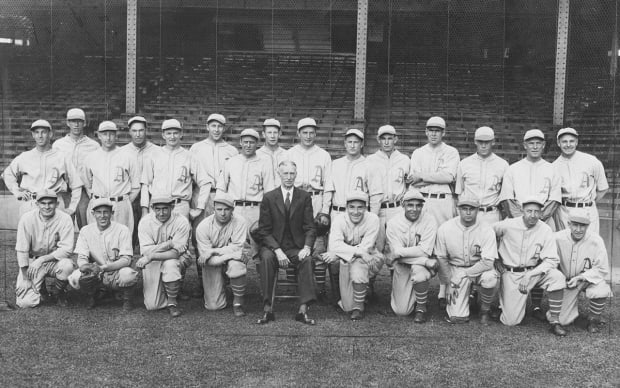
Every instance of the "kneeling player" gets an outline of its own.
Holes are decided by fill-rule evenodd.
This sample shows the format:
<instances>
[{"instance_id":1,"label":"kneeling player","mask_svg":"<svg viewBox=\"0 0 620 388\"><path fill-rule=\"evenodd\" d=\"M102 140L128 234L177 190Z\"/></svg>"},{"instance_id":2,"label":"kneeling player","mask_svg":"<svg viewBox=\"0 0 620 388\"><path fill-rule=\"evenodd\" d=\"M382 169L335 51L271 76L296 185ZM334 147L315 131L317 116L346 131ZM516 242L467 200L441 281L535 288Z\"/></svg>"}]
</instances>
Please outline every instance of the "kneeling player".
<instances>
[{"instance_id":1,"label":"kneeling player","mask_svg":"<svg viewBox=\"0 0 620 388\"><path fill-rule=\"evenodd\" d=\"M73 272L74 266L70 256L73 250L74 236L72 219L68 214L56 211L58 200L57 194L49 190L43 190L36 193L38 208L25 213L19 220L16 239L16 252L19 269L16 286L16 305L21 308L34 307L40 304L43 295L47 293L44 287L46 277L55 277L55 291L58 295L58 304L64 308L67 304L65 293L68 276Z\"/></svg>"},{"instance_id":2,"label":"kneeling player","mask_svg":"<svg viewBox=\"0 0 620 388\"><path fill-rule=\"evenodd\" d=\"M363 319L364 305L367 289L370 277L377 275L383 264L384 257L375 247L379 229L379 220L377 215L368 211L368 195L363 192L356 191L349 194L346 199L346 212L337 215L332 221L329 240L329 251L322 255L323 260L330 264L340 259L340 271L339 280L341 299L341 306L346 313L352 311L350 320L358 320Z\"/></svg>"},{"instance_id":3,"label":"kneeling player","mask_svg":"<svg viewBox=\"0 0 620 388\"><path fill-rule=\"evenodd\" d=\"M214 198L214 213L202 221L196 229L196 238L198 245L199 256L197 263L202 269L202 285L204 289L204 305L207 310L217 310L225 308L227 304L225 292L225 275L229 278L234 298L233 303L233 311L235 316L242 317L245 313L242 307L247 281L247 270L245 258L242 253L247 234L247 223L244 218L234 215L234 200L226 193L218 192Z\"/></svg>"},{"instance_id":4,"label":"kneeling player","mask_svg":"<svg viewBox=\"0 0 620 388\"><path fill-rule=\"evenodd\" d=\"M415 310L414 323L426 323L426 317L429 283L430 279L437 268L437 260L430 258L436 238L437 226L433 217L427 213L422 214L425 199L417 189L412 189L403 194L403 212L396 215L388 221L386 231L389 250L387 261L393 268L391 307L397 315L405 316L410 314Z\"/></svg>"},{"instance_id":5,"label":"kneeling player","mask_svg":"<svg viewBox=\"0 0 620 388\"><path fill-rule=\"evenodd\" d=\"M546 289L549 303L548 321L550 322L552 333L558 336L565 336L566 332L559 322L559 315L561 308L563 296L563 291L566 286L565 276L557 268L559 261L554 235L550 227L540 220L543 203L535 197L531 197L522 202L523 212L522 217L506 219L492 225L499 241L498 252L501 262L497 267L501 271L500 304L502 311L500 320L504 325L513 326L519 324L524 319L528 293L536 286Z\"/></svg>"},{"instance_id":6,"label":"kneeling player","mask_svg":"<svg viewBox=\"0 0 620 388\"><path fill-rule=\"evenodd\" d=\"M96 301L96 294L101 285L108 289L122 291L123 310L128 311L132 309L131 296L136 284L138 272L130 267L133 255L132 236L128 227L119 223L111 221L113 214L113 204L108 198L100 198L92 201L92 214L96 222L85 226L80 231L76 245L75 252L78 256L77 262L80 273L86 273L93 272L102 274L93 277L94 281L79 280L79 288L88 295L87 308L91 309L95 307Z\"/></svg>"},{"instance_id":7,"label":"kneeling player","mask_svg":"<svg viewBox=\"0 0 620 388\"><path fill-rule=\"evenodd\" d=\"M435 249L435 254L440 265L449 277L446 281L449 285L447 289L447 315L446 320L451 323L463 323L469 321L469 301L470 289L474 284L481 286L480 322L488 326L490 304L493 299L499 276L493 266L497 256L496 236L491 228L477 221L478 210L480 206L478 200L473 198L461 197L458 203L459 216L447 221L438 228Z\"/></svg>"},{"instance_id":8,"label":"kneeling player","mask_svg":"<svg viewBox=\"0 0 620 388\"><path fill-rule=\"evenodd\" d=\"M564 325L571 324L578 316L578 296L581 291L585 291L585 295L589 302L588 332L593 333L599 332L600 318L607 298L611 296L611 289L605 279L609 274L609 268L607 251L602 238L596 233L589 230L590 218L586 212L572 211L569 216L568 228L555 234L560 260L560 269L567 278L567 287L564 291L561 311L559 317L560 323Z\"/></svg>"},{"instance_id":9,"label":"kneeling player","mask_svg":"<svg viewBox=\"0 0 620 388\"><path fill-rule=\"evenodd\" d=\"M186 269L191 263L191 259L187 251L191 230L190 224L186 217L177 213L173 213L174 201L171 197L156 197L151 200L152 211L141 219L138 228L139 238L142 257L137 261L136 266L143 269L143 285L144 303L147 310L153 310L167 308L172 317L179 317L181 313L177 306L177 299L181 285L182 276Z\"/></svg>"}]
</instances>

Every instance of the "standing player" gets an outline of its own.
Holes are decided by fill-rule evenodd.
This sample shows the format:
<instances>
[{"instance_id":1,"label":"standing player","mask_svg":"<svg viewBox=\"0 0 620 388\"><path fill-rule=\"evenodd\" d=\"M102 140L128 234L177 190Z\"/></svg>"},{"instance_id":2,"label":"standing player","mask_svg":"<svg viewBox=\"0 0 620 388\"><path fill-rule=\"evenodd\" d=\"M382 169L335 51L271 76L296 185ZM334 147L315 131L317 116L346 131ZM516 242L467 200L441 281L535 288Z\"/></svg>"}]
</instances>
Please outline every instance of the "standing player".
<instances>
[{"instance_id":1,"label":"standing player","mask_svg":"<svg viewBox=\"0 0 620 388\"><path fill-rule=\"evenodd\" d=\"M4 181L7 187L19 201L23 201L19 211L20 218L24 213L37 207L36 199L36 192L47 189L57 193L65 194L68 189L71 193L71 201L66 211L70 215L74 214L79 203L82 189L82 182L74 167L62 152L52 148L51 141L52 135L52 128L46 120L37 120L31 124L32 137L35 141L35 148L22 153L15 158L5 170L3 174ZM58 204L60 209L64 209L64 203L60 200Z\"/></svg>"},{"instance_id":2,"label":"standing player","mask_svg":"<svg viewBox=\"0 0 620 388\"><path fill-rule=\"evenodd\" d=\"M68 306L64 291L68 283L67 279L74 269L73 263L70 257L73 251L74 237L74 230L71 217L65 213L56 211L58 200L56 193L50 190L43 190L36 193L38 208L25 213L19 220L16 238L16 253L19 269L16 286L16 305L21 308L34 307L40 304L42 297L41 289L47 276L55 278L55 291L58 295L58 304L64 307Z\"/></svg>"},{"instance_id":3,"label":"standing player","mask_svg":"<svg viewBox=\"0 0 620 388\"><path fill-rule=\"evenodd\" d=\"M183 134L181 123L175 119L167 119L162 124L162 136L166 143L165 145L153 153L152 157L146 160L141 179L142 186L141 197L141 205L144 211L148 211L148 205L151 197L171 197L175 204L174 211L191 220L201 215L206 207L212 182L202 166L194 155L181 146L181 141ZM190 208L193 190L192 185L193 181L198 187L199 193L195 208Z\"/></svg>"},{"instance_id":4,"label":"standing player","mask_svg":"<svg viewBox=\"0 0 620 388\"><path fill-rule=\"evenodd\" d=\"M562 197L562 205L559 211L559 220L562 225L558 225L558 230L562 229L567 223L570 214L581 208L586 209L591 222L588 229L593 233L599 234L599 217L596 202L602 199L609 188L602 163L593 155L577 151L578 139L578 132L572 128L562 128L557 135L557 143L562 153L552 164L560 178Z\"/></svg>"},{"instance_id":5,"label":"standing player","mask_svg":"<svg viewBox=\"0 0 620 388\"><path fill-rule=\"evenodd\" d=\"M118 129L115 123L108 121L104 121L99 125L97 134L101 142L101 148L87 156L83 168L83 179L86 188L92 199L106 198L115 203L115 209L112 220L128 227L133 234L134 221L133 217L132 202L139 194L140 186L140 175L134 159L127 153L116 146L116 138ZM88 223L95 222L93 207L89 205Z\"/></svg>"},{"instance_id":6,"label":"standing player","mask_svg":"<svg viewBox=\"0 0 620 388\"><path fill-rule=\"evenodd\" d=\"M489 127L480 127L475 132L474 139L477 151L460 162L457 169L455 193L459 195L477 199L480 203L479 211L477 217L478 222L490 225L501 220L501 214L499 208L499 198L504 174L508 166L507 162L492 151L495 144L494 130Z\"/></svg>"},{"instance_id":7,"label":"standing player","mask_svg":"<svg viewBox=\"0 0 620 388\"><path fill-rule=\"evenodd\" d=\"M247 237L247 227L245 219L234 214L234 203L231 197L225 193L218 193L214 198L214 213L203 220L196 229L196 239L198 243L198 252L197 265L202 268L200 280L204 290L204 305L207 310L218 310L227 307L225 288L225 277L229 277L233 296L233 311L235 316L240 317L245 315L242 305L247 283L247 269L246 264L248 258L243 256L243 247Z\"/></svg>"},{"instance_id":8,"label":"standing player","mask_svg":"<svg viewBox=\"0 0 620 388\"><path fill-rule=\"evenodd\" d=\"M98 143L84 134L85 118L85 114L83 110L74 107L67 112L67 118L66 122L70 132L65 136L57 140L53 143L53 148L63 152L69 159L80 177L83 176L83 164L86 156L98 150L100 147ZM75 212L75 218L79 229L87 223L89 195L83 187L80 199Z\"/></svg>"},{"instance_id":9,"label":"standing player","mask_svg":"<svg viewBox=\"0 0 620 388\"><path fill-rule=\"evenodd\" d=\"M445 121L440 117L430 117L426 124L427 144L417 149L412 153L409 173L407 179L407 183L418 189L426 200L423 211L431 214L439 226L456 215L454 199L452 193L452 189L455 179L460 158L458 151L453 147L443 142L446 125ZM440 308L445 307L445 283L441 282L438 296ZM440 273L440 280L446 278L445 274Z\"/></svg>"},{"instance_id":10,"label":"standing player","mask_svg":"<svg viewBox=\"0 0 620 388\"><path fill-rule=\"evenodd\" d=\"M364 305L370 278L376 276L382 267L384 259L383 254L377 251L375 246L379 228L379 220L376 214L367 211L368 199L367 193L360 191L351 191L346 198L346 211L333 218L329 238L328 251L322 255L324 261L331 264L340 261L339 279L341 294L341 300L339 304L345 312L351 312L351 320L361 320L364 316Z\"/></svg>"},{"instance_id":11,"label":"standing player","mask_svg":"<svg viewBox=\"0 0 620 388\"><path fill-rule=\"evenodd\" d=\"M128 227L119 223L112 221L114 203L105 197L92 200L92 212L96 222L85 226L80 231L74 252L78 255L77 264L80 271L84 272L90 263L94 263L103 273L101 280L102 285L110 290L122 290L123 310L128 311L132 309L131 297L137 281L138 272L130 267L133 256L133 251L131 241L131 233ZM87 309L93 309L97 303L95 297L99 287L94 283L90 289L82 289L88 296Z\"/></svg>"},{"instance_id":12,"label":"standing player","mask_svg":"<svg viewBox=\"0 0 620 388\"><path fill-rule=\"evenodd\" d=\"M436 260L431 257L436 238L437 226L433 217L429 214L422 211L425 199L417 189L409 189L402 198L402 207L404 211L391 218L387 223L386 233L389 252L386 256L387 264L393 267L391 306L396 315L407 316L415 310L414 323L426 323L426 318L429 281L436 271L438 265Z\"/></svg>"},{"instance_id":13,"label":"standing player","mask_svg":"<svg viewBox=\"0 0 620 388\"><path fill-rule=\"evenodd\" d=\"M459 216L447 221L438 228L434 251L443 273L448 275L449 286L447 290L447 296L449 300L446 310L447 314L446 319L449 323L463 323L469 321L469 302L470 288L474 285L480 285L481 292L480 322L485 325L489 324L490 319L489 315L490 305L494 297L496 287L498 283L499 274L494 268L494 262L498 258L495 233L491 227L478 221L477 217L480 205L478 198L463 196L459 199L458 206Z\"/></svg>"},{"instance_id":14,"label":"standing player","mask_svg":"<svg viewBox=\"0 0 620 388\"><path fill-rule=\"evenodd\" d=\"M278 172L279 163L284 160L284 155L287 151L279 145L279 141L281 134L281 126L278 120L271 118L265 120L263 124L263 137L265 142L263 146L257 150L257 154L270 162L272 167L271 171L274 177L274 184L276 187L280 185L280 178Z\"/></svg>"},{"instance_id":15,"label":"standing player","mask_svg":"<svg viewBox=\"0 0 620 388\"><path fill-rule=\"evenodd\" d=\"M376 153L368 157L368 162L372 168L376 168L380 170L378 174L382 182L383 196L380 207L379 216L381 224L377 245L379 251L384 252L386 223L397 214L402 213L401 201L403 196L407 189L405 180L409 167L410 161L408 157L397 150L395 146L398 141L398 137L395 128L390 125L383 125L378 130L377 138L380 148Z\"/></svg>"},{"instance_id":16,"label":"standing player","mask_svg":"<svg viewBox=\"0 0 620 388\"><path fill-rule=\"evenodd\" d=\"M578 307L578 297L581 291L585 291L585 295L589 302L588 332L593 333L598 333L601 322L601 317L607 298L612 296L611 289L606 280L609 274L609 265L606 247L600 235L590 230L591 221L589 211L580 209L569 214L568 228L555 234L560 260L560 269L567 279L567 287L564 291L561 311L558 319L562 325L569 325L579 316Z\"/></svg>"},{"instance_id":17,"label":"standing player","mask_svg":"<svg viewBox=\"0 0 620 388\"><path fill-rule=\"evenodd\" d=\"M187 252L191 230L190 224L186 217L173 211L175 200L171 197L152 197L152 212L142 218L138 226L141 251L141 257L136 264L137 268L142 269L143 281L144 304L147 310L154 310L167 308L172 317L177 317L182 314L177 305L177 299L181 286L181 281L186 269L191 263L191 259Z\"/></svg>"},{"instance_id":18,"label":"standing player","mask_svg":"<svg viewBox=\"0 0 620 388\"><path fill-rule=\"evenodd\" d=\"M544 205L536 195L520 201L523 214L520 218L509 218L494 224L493 228L499 241L498 250L500 262L497 266L501 274L500 299L500 305L502 309L500 320L504 325L513 326L519 324L524 319L528 293L536 286L545 288L548 294L549 308L547 318L551 325L551 332L557 336L565 336L567 331L560 325L559 316L562 307L563 291L566 286L565 276L556 268L560 262L553 232L549 226L540 220L541 213Z\"/></svg>"}]
</instances>

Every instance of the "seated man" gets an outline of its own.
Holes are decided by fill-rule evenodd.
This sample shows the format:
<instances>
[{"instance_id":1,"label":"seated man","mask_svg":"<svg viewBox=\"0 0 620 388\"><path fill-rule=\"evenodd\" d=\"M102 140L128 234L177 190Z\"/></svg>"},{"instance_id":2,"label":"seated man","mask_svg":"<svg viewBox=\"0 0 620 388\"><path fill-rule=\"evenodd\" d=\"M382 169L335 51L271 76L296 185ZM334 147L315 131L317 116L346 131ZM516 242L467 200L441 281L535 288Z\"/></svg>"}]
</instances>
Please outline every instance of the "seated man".
<instances>
[{"instance_id":1,"label":"seated man","mask_svg":"<svg viewBox=\"0 0 620 388\"><path fill-rule=\"evenodd\" d=\"M58 295L58 304L65 308L67 304L65 290L68 283L67 279L74 269L74 265L70 257L72 253L74 241L73 221L67 213L56 211L58 200L57 194L49 190L42 190L36 193L38 209L34 209L27 212L19 220L16 239L16 252L19 269L16 286L16 305L21 308L34 307L40 304L42 295L46 293L45 289L41 291L46 277L55 277L55 291Z\"/></svg>"},{"instance_id":2,"label":"seated man","mask_svg":"<svg viewBox=\"0 0 620 388\"><path fill-rule=\"evenodd\" d=\"M567 286L563 294L562 309L559 316L559 320L562 325L571 324L578 316L578 297L581 291L585 291L585 295L589 302L589 313L587 330L591 333L598 333L601 321L601 317L607 298L612 296L610 287L606 280L609 274L609 266L607 252L604 242L600 235L588 229L591 221L587 210L575 209L568 216L568 228L559 232L555 233L557 247L560 258L560 269L567 279Z\"/></svg>"},{"instance_id":3,"label":"seated man","mask_svg":"<svg viewBox=\"0 0 620 388\"><path fill-rule=\"evenodd\" d=\"M524 319L528 293L535 287L539 286L547 291L549 306L548 320L551 325L551 332L557 336L565 336L566 332L559 321L564 289L566 285L565 277L557 268L559 261L554 235L550 227L540 220L541 213L544 203L535 197L529 197L522 202L523 210L523 216L516 218L510 218L493 224L493 228L499 241L498 249L499 261L497 268L501 272L500 305L502 312L500 320L504 325L513 326L519 324Z\"/></svg>"},{"instance_id":4,"label":"seated man","mask_svg":"<svg viewBox=\"0 0 620 388\"><path fill-rule=\"evenodd\" d=\"M142 218L138 227L139 238L142 257L136 262L136 267L143 270L143 285L144 303L147 310L155 310L167 307L171 317L177 317L182 314L177 305L177 299L181 285L181 280L184 272L191 263L191 258L188 253L188 247L191 229L188 219L179 213L173 213L174 201L173 197L154 197L151 201L152 211Z\"/></svg>"},{"instance_id":5,"label":"seated man","mask_svg":"<svg viewBox=\"0 0 620 388\"><path fill-rule=\"evenodd\" d=\"M437 227L433 216L422 212L425 200L421 193L416 189L411 189L404 194L402 206L404 211L391 218L387 223L386 231L388 246L387 263L393 267L391 306L396 315L407 316L415 310L414 323L426 323L426 316L429 284L429 280L437 270L437 260L430 258L435 242Z\"/></svg>"},{"instance_id":6,"label":"seated man","mask_svg":"<svg viewBox=\"0 0 620 388\"><path fill-rule=\"evenodd\" d=\"M368 195L360 191L353 191L346 196L346 211L333 218L330 233L328 251L322 255L323 260L329 264L341 259L339 280L341 299L339 303L343 310L351 313L351 320L363 320L364 304L370 277L377 275L383 264L384 258L382 253L378 252L375 246L380 227L378 216L368 211Z\"/></svg>"},{"instance_id":7,"label":"seated man","mask_svg":"<svg viewBox=\"0 0 620 388\"><path fill-rule=\"evenodd\" d=\"M196 264L201 268L201 280L204 291L204 305L207 310L218 310L227 307L225 288L225 274L229 279L234 298L233 303L234 316L241 317L245 315L242 306L246 288L247 278L247 259L242 255L243 247L247 237L247 229L246 220L234 214L234 200L227 194L219 191L214 197L213 209L215 213L202 220L195 230L199 256Z\"/></svg>"},{"instance_id":8,"label":"seated man","mask_svg":"<svg viewBox=\"0 0 620 388\"><path fill-rule=\"evenodd\" d=\"M490 319L489 315L490 305L493 299L499 276L498 272L494 268L494 263L497 258L497 251L496 238L492 229L478 221L477 217L480 204L478 200L472 197L463 196L459 199L458 206L459 216L448 220L438 228L434 252L444 273L448 275L446 281L449 285L447 291L447 315L446 320L450 323L463 323L469 321L469 301L470 289L474 284L481 286L480 322L485 325L489 324Z\"/></svg>"},{"instance_id":9,"label":"seated man","mask_svg":"<svg viewBox=\"0 0 620 388\"><path fill-rule=\"evenodd\" d=\"M296 266L297 272L299 308L294 320L307 324L314 325L315 321L307 316L307 306L316 300L316 294L313 267L313 258L311 251L316 238L311 194L306 191L294 186L297 173L296 163L286 159L279 164L278 171L280 178L281 186L265 194L260 206L259 226L256 233L261 244L259 252L260 260L258 267L263 298L263 317L256 323L263 324L275 320L272 308L273 294L278 268L287 268L291 266Z\"/></svg>"},{"instance_id":10,"label":"seated man","mask_svg":"<svg viewBox=\"0 0 620 388\"><path fill-rule=\"evenodd\" d=\"M123 310L128 311L132 309L131 296L137 281L138 272L130 267L133 255L132 240L132 235L127 226L111 221L113 214L113 203L106 197L92 200L92 214L96 223L85 225L80 231L74 252L78 255L77 261L79 272L91 271L92 262L98 268L96 272L103 272L100 279L105 288L113 290L122 290ZM96 301L96 294L100 286L99 282L89 283L86 288L80 281L80 289L88 295L87 308L91 309L95 307Z\"/></svg>"}]
</instances>

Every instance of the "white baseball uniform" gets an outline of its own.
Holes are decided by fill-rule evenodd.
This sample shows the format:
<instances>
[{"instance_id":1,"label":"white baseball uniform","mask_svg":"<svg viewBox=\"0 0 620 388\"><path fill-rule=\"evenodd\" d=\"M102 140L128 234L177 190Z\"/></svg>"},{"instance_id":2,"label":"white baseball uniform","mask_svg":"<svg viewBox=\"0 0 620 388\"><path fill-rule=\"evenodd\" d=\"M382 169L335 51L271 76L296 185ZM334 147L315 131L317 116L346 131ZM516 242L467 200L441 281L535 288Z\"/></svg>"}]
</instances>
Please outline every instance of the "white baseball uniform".
<instances>
[{"instance_id":1,"label":"white baseball uniform","mask_svg":"<svg viewBox=\"0 0 620 388\"><path fill-rule=\"evenodd\" d=\"M537 266L545 271L542 275L538 276L529 284L528 291L537 286L547 290L547 292L562 290L566 287L565 277L557 268L559 260L554 233L546 223L539 221L531 228L527 228L522 217L506 219L494 224L493 228L499 241L498 254L506 270L501 276L500 297L500 304L502 311L500 319L503 324L511 326L519 324L524 317L527 299L527 295L519 292L518 286L525 272Z\"/></svg>"},{"instance_id":2,"label":"white baseball uniform","mask_svg":"<svg viewBox=\"0 0 620 388\"><path fill-rule=\"evenodd\" d=\"M222 265L213 266L207 262L202 271L202 280L204 291L204 305L207 310L218 310L226 307L225 280L224 274L231 279L242 277L247 274L247 268L242 253L248 232L248 228L245 219L234 214L227 225L220 225L216 220L214 214L206 218L196 228L196 237L198 244L198 249L201 256L207 249L218 248L220 255L231 255L235 257Z\"/></svg>"},{"instance_id":3,"label":"white baseball uniform","mask_svg":"<svg viewBox=\"0 0 620 388\"><path fill-rule=\"evenodd\" d=\"M501 220L501 215L498 207L503 178L508 165L507 161L493 153L485 158L480 157L477 153L463 159L459 164L457 170L455 189L456 194L478 199L480 205L477 220L489 226Z\"/></svg>"},{"instance_id":4,"label":"white baseball uniform","mask_svg":"<svg viewBox=\"0 0 620 388\"><path fill-rule=\"evenodd\" d=\"M437 228L434 218L429 214L421 214L416 221L412 222L406 218L403 211L388 221L386 229L387 241L390 253L387 257L393 259L391 264L394 270L392 280L391 306L396 315L406 316L413 312L416 300L415 284L427 281L433 276L425 265L433 250L435 243ZM428 297L423 295L423 302ZM418 249L424 254L419 255Z\"/></svg>"},{"instance_id":5,"label":"white baseball uniform","mask_svg":"<svg viewBox=\"0 0 620 388\"><path fill-rule=\"evenodd\" d=\"M51 219L45 221L41 218L39 209L33 209L22 216L18 223L15 248L19 268L27 267L38 257L50 254L56 259L46 262L41 266L34 279L31 279L32 284L24 293L16 295L16 305L21 308L34 307L40 303L40 296L39 291L44 281L47 276L54 277L65 282L73 270L73 262L70 257L73 251L74 239L74 231L72 219L69 215L58 210ZM18 281L23 280L21 269L18 273Z\"/></svg>"},{"instance_id":6,"label":"white baseball uniform","mask_svg":"<svg viewBox=\"0 0 620 388\"><path fill-rule=\"evenodd\" d=\"M142 270L143 280L144 303L147 310L153 310L165 308L168 304L164 283L180 281L185 270L191 263L189 256L185 254L188 248L191 231L189 221L182 215L173 212L169 220L163 224L157 220L155 214L151 212L140 220L138 228L141 252L142 255L153 252L159 244L170 242L170 248L178 252L178 258L161 261L153 260Z\"/></svg>"},{"instance_id":7,"label":"white baseball uniform","mask_svg":"<svg viewBox=\"0 0 620 388\"><path fill-rule=\"evenodd\" d=\"M373 213L378 214L380 207L380 201L383 193L382 180L378 173L362 154L357 158L352 160L345 156L333 161L332 165L331 180L326 184L325 192L333 192L332 201L332 215L343 211L346 206L346 199L348 194L353 191L361 191L369 194L370 200L370 208Z\"/></svg>"},{"instance_id":8,"label":"white baseball uniform","mask_svg":"<svg viewBox=\"0 0 620 388\"><path fill-rule=\"evenodd\" d=\"M589 230L595 233L599 233L599 216L596 204L596 199L597 191L603 191L609 188L603 165L595 156L578 151L576 151L570 159L560 155L552 164L560 178L560 183L562 195L562 205L559 211L560 219L564 225L560 225L560 229L567 224L569 215L578 208L586 209L590 220Z\"/></svg>"},{"instance_id":9,"label":"white baseball uniform","mask_svg":"<svg viewBox=\"0 0 620 388\"><path fill-rule=\"evenodd\" d=\"M541 159L536 162L532 162L525 158L508 166L504 176L499 200L501 201L514 199L521 203L529 197L535 196L543 203L551 201L561 202L561 189L559 177L551 163Z\"/></svg>"},{"instance_id":10,"label":"white baseball uniform","mask_svg":"<svg viewBox=\"0 0 620 388\"><path fill-rule=\"evenodd\" d=\"M441 225L438 229L434 252L439 263L445 269L440 272L447 275L446 283L450 284L447 289L447 295L451 295L453 288L450 280L453 274L459 272L465 276L459 286L458 296L447 304L446 311L450 318L469 319L469 298L471 285L481 285L483 296L481 310L488 312L495 288L498 283L499 274L494 268L494 261L498 258L495 232L491 227L480 222L468 227L463 226L460 217L455 217Z\"/></svg>"},{"instance_id":11,"label":"white baseball uniform","mask_svg":"<svg viewBox=\"0 0 620 388\"><path fill-rule=\"evenodd\" d=\"M319 146L315 145L307 149L298 144L291 148L286 152L285 159L289 159L296 163L297 169L297 175L294 185L307 191L312 195L313 211L313 216L315 216L320 212L329 215L331 203L331 197L324 196L324 191L327 183L331 180L332 164L332 159L328 152Z\"/></svg>"},{"instance_id":12,"label":"white baseball uniform","mask_svg":"<svg viewBox=\"0 0 620 388\"><path fill-rule=\"evenodd\" d=\"M576 243L571 236L570 228L555 233L556 242L560 261L559 267L567 280L579 275L583 275L587 281L572 289L564 289L562 308L560 315L560 324L565 325L570 324L579 316L578 307L578 297L580 292L584 290L587 299L607 298L612 296L611 288L606 280L609 275L609 262L606 248L603 240L599 234L588 230L583 238Z\"/></svg>"},{"instance_id":13,"label":"white baseball uniform","mask_svg":"<svg viewBox=\"0 0 620 388\"><path fill-rule=\"evenodd\" d=\"M267 145L264 145L256 151L257 155L267 160L271 164L272 168L271 170L274 177L274 187L278 187L281 183L279 174L278 173L278 167L280 162L284 160L286 152L286 150L280 146L274 151L267 147Z\"/></svg>"}]
</instances>

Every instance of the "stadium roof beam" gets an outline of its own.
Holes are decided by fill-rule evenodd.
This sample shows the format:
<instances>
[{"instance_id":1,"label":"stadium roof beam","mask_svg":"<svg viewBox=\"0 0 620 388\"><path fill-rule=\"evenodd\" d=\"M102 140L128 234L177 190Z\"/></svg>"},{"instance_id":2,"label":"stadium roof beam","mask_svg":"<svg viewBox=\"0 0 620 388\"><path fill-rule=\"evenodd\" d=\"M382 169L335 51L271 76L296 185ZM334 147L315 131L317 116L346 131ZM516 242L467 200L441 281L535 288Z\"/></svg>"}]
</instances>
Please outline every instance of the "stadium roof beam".
<instances>
[{"instance_id":1,"label":"stadium roof beam","mask_svg":"<svg viewBox=\"0 0 620 388\"><path fill-rule=\"evenodd\" d=\"M364 111L365 107L366 75L367 38L368 22L368 0L358 0L357 23L357 35L356 58L355 83L354 119L356 121L364 121L365 115Z\"/></svg>"},{"instance_id":2,"label":"stadium roof beam","mask_svg":"<svg viewBox=\"0 0 620 388\"><path fill-rule=\"evenodd\" d=\"M563 126L564 116L565 86L566 80L566 72L568 41L569 13L569 4L570 0L560 0L558 7L557 37L556 50L554 98L553 125Z\"/></svg>"},{"instance_id":3,"label":"stadium roof beam","mask_svg":"<svg viewBox=\"0 0 620 388\"><path fill-rule=\"evenodd\" d=\"M125 106L126 113L135 113L136 109L136 94L137 55L137 41L138 7L137 0L127 0L127 20L126 29L127 27L126 48L126 108Z\"/></svg>"}]
</instances>

